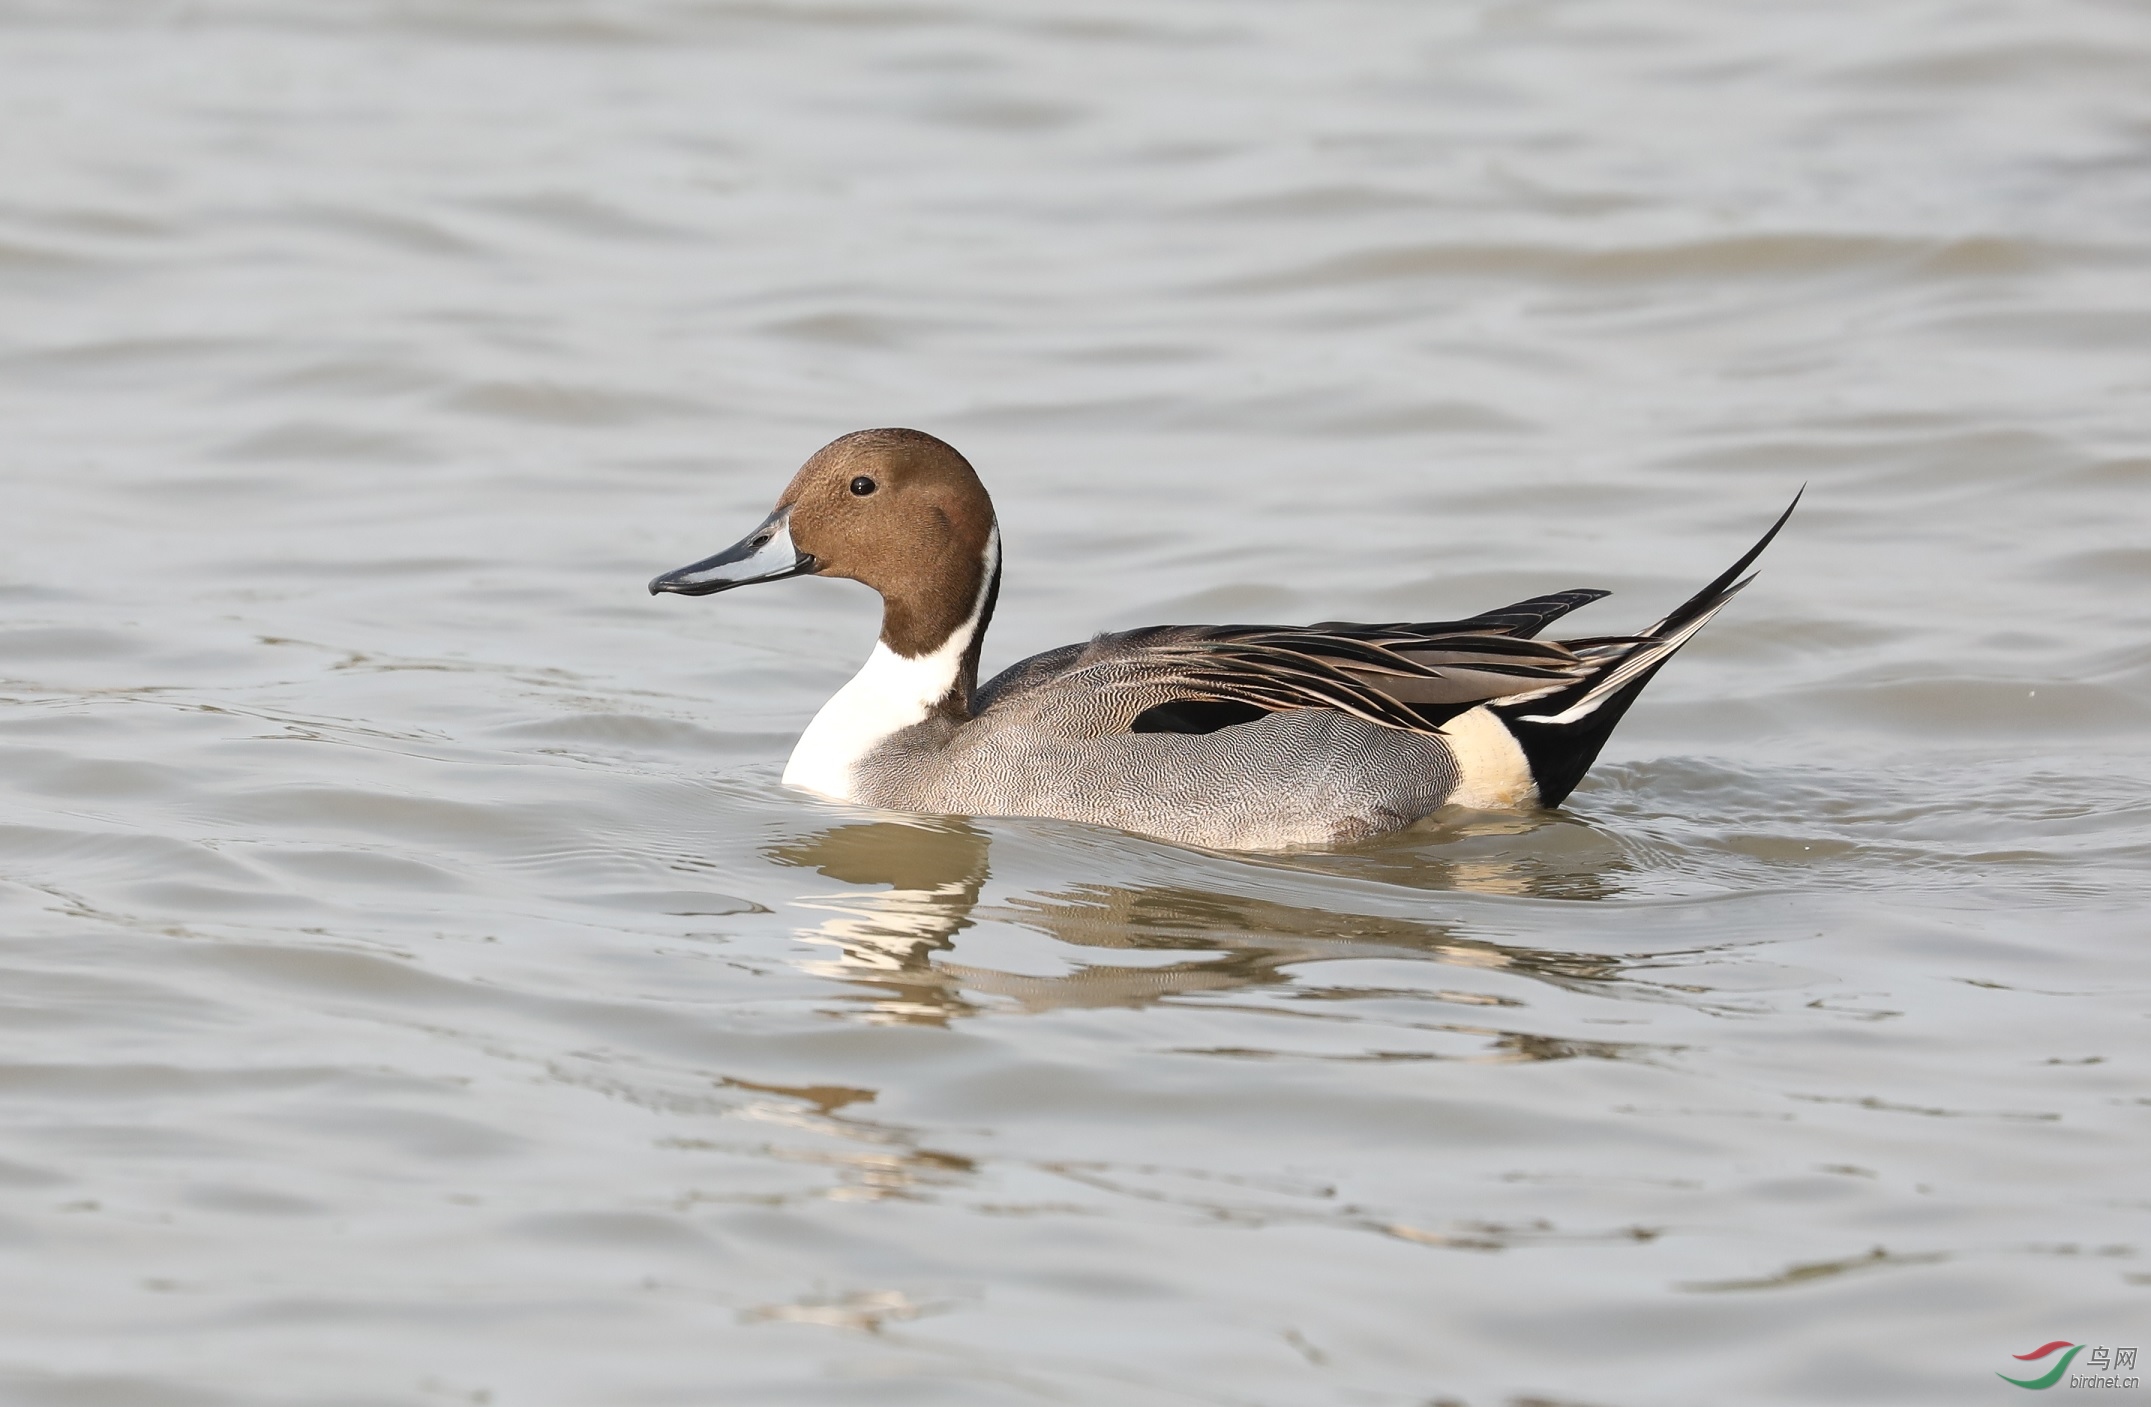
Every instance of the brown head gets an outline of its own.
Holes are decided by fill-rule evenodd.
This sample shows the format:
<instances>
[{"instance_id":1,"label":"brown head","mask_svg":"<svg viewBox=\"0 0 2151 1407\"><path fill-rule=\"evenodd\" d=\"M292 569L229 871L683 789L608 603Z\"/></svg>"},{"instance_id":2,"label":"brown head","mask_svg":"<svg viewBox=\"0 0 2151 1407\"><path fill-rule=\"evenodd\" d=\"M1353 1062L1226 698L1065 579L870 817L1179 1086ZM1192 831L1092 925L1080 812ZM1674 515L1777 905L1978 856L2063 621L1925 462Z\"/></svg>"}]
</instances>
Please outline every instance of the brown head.
<instances>
[{"instance_id":1,"label":"brown head","mask_svg":"<svg viewBox=\"0 0 2151 1407\"><path fill-rule=\"evenodd\" d=\"M999 576L996 522L990 499L969 463L955 449L931 435L908 429L870 429L847 434L812 455L787 486L770 516L738 544L708 559L660 576L650 583L651 593L708 594L755 582L809 574L855 579L877 590L885 601L882 642L899 655L914 657L934 652L979 614L969 651L973 666Z\"/></svg>"}]
</instances>

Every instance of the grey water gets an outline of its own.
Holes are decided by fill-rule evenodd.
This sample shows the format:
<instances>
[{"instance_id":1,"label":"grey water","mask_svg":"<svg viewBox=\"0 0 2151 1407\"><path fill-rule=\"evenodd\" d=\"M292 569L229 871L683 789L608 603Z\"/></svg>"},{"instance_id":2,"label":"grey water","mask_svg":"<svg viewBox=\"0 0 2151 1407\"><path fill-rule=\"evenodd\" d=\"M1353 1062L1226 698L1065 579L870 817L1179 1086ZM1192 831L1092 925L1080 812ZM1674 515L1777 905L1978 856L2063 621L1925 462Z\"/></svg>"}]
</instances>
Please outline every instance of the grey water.
<instances>
[{"instance_id":1,"label":"grey water","mask_svg":"<svg viewBox=\"0 0 2151 1407\"><path fill-rule=\"evenodd\" d=\"M24 1407L977 1403L1559 1405L2016 1402L2017 1354L2054 1339L2124 1348L2151 1337L2151 950L2151 11L2097 0L1797 5L977 0L16 0L0 22L0 1401ZM1231 857L1063 823L886 815L819 802L777 782L793 737L872 643L876 603L851 583L799 580L700 601L648 598L647 578L724 546L760 518L801 458L844 430L893 423L950 439L996 493L1009 565L986 668L1108 628L1181 621L1443 618L1560 587L1610 587L1579 631L1636 629L1721 570L1805 482L1808 496L1751 587L1650 688L1568 806L1544 816L1453 815L1342 853Z\"/></svg>"}]
</instances>

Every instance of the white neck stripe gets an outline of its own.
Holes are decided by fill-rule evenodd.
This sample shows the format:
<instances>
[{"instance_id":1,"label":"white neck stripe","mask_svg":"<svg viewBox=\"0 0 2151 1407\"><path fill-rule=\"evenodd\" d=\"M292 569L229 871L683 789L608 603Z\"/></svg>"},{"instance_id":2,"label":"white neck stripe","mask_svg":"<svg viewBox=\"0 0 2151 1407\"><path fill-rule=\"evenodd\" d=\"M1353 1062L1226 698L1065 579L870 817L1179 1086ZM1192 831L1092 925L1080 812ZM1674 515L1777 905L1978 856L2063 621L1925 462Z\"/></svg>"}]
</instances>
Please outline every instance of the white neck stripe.
<instances>
[{"instance_id":1,"label":"white neck stripe","mask_svg":"<svg viewBox=\"0 0 2151 1407\"><path fill-rule=\"evenodd\" d=\"M856 765L878 745L897 732L921 722L954 687L978 632L999 565L1000 545L997 526L989 535L980 587L968 617L936 649L917 657L902 657L878 639L864 667L822 707L798 741L785 770L783 781L840 801L856 798Z\"/></svg>"}]
</instances>

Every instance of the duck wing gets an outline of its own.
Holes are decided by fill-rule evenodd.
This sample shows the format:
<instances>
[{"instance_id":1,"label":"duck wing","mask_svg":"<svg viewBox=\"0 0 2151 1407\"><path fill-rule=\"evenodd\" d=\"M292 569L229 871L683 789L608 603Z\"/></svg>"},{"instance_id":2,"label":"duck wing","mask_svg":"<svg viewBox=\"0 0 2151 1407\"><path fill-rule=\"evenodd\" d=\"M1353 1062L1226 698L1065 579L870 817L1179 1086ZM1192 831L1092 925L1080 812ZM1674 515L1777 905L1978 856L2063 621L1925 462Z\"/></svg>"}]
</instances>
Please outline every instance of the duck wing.
<instances>
[{"instance_id":1,"label":"duck wing","mask_svg":"<svg viewBox=\"0 0 2151 1407\"><path fill-rule=\"evenodd\" d=\"M1308 627L1246 625L1153 627L1107 635L1027 660L989 682L974 698L974 713L1043 705L1046 699L1080 701L1085 732L1209 732L1268 713L1301 708L1335 709L1386 726L1427 733L1466 709L1494 700L1526 702L1572 686L1585 677L1586 663L1567 647L1455 622L1435 626L1330 624Z\"/></svg>"},{"instance_id":2,"label":"duck wing","mask_svg":"<svg viewBox=\"0 0 2151 1407\"><path fill-rule=\"evenodd\" d=\"M1082 737L1132 732L1209 733L1274 712L1308 708L1337 710L1384 726L1436 734L1447 721L1479 705L1489 705L1524 748L1547 805L1557 804L1578 780L1629 703L1661 666L1751 580L1742 576L1790 517L1799 497L1739 561L1674 611L1638 634L1546 641L1533 638L1554 620L1609 593L1589 588L1550 593L1455 621L1378 624L1159 626L1105 635L1026 659L977 690L972 709Z\"/></svg>"}]
</instances>

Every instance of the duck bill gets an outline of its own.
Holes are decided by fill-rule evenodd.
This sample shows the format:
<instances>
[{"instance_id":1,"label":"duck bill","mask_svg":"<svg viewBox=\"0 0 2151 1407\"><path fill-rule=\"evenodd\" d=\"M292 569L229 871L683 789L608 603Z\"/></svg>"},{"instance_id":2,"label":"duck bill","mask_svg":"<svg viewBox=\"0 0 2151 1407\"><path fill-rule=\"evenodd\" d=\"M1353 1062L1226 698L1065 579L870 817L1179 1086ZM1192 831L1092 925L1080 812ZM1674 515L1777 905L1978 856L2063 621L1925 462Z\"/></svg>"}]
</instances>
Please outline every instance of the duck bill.
<instances>
[{"instance_id":1,"label":"duck bill","mask_svg":"<svg viewBox=\"0 0 2151 1407\"><path fill-rule=\"evenodd\" d=\"M667 593L701 596L759 582L774 581L815 571L816 559L794 547L789 529L790 507L780 507L738 543L710 557L656 577L648 584L651 594Z\"/></svg>"}]
</instances>

